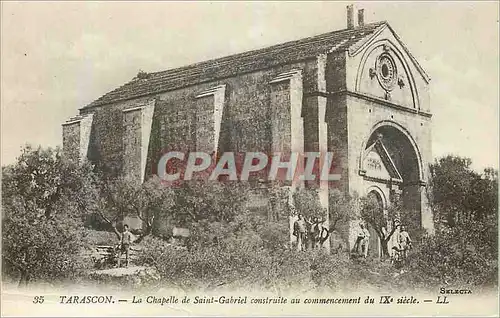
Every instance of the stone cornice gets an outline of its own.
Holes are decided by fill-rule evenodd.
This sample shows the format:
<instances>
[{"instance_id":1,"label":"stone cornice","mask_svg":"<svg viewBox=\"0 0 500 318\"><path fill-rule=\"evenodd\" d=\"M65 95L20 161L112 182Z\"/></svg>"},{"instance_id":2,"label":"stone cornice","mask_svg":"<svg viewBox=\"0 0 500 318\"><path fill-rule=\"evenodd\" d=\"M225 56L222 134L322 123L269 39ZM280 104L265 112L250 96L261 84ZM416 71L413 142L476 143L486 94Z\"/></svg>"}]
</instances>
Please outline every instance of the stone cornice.
<instances>
[{"instance_id":1,"label":"stone cornice","mask_svg":"<svg viewBox=\"0 0 500 318\"><path fill-rule=\"evenodd\" d=\"M360 170L359 173L360 176L363 176L364 179L368 181L371 181L389 185L399 185L404 183L402 182L404 181L393 178L387 179L369 176L366 176L366 172L364 170Z\"/></svg>"},{"instance_id":2,"label":"stone cornice","mask_svg":"<svg viewBox=\"0 0 500 318\"><path fill-rule=\"evenodd\" d=\"M309 95L316 95L325 94L327 97L341 95L346 95L373 102L376 103L382 104L391 108L406 112L415 114L420 115L424 117L431 118L432 114L424 111L418 110L404 106L373 96L357 92L346 90L339 90L341 91L324 93L318 92L310 92Z\"/></svg>"}]
</instances>

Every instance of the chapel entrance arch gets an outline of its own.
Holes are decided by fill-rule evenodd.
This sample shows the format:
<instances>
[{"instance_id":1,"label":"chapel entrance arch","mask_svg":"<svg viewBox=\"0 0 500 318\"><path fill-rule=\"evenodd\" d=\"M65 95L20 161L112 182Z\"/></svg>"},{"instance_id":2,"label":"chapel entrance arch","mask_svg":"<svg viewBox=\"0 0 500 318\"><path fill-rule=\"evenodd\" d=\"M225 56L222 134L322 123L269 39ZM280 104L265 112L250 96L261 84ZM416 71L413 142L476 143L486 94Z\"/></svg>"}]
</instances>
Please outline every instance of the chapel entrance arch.
<instances>
[{"instance_id":1,"label":"chapel entrance arch","mask_svg":"<svg viewBox=\"0 0 500 318\"><path fill-rule=\"evenodd\" d=\"M383 190L387 195L389 205L399 202L404 210L409 212L413 220L417 221L418 225L421 226L421 175L422 171L420 155L416 144L411 136L398 124L391 122L382 122L375 126L363 147L360 173L368 184L375 185Z\"/></svg>"}]
</instances>

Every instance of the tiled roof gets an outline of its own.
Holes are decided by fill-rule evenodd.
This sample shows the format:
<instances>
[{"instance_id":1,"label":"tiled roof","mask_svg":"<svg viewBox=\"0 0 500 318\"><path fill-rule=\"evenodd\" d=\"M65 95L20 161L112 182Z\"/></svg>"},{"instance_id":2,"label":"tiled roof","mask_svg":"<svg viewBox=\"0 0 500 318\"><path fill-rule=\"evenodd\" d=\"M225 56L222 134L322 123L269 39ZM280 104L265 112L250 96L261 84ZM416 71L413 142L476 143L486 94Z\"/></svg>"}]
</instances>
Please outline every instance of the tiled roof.
<instances>
[{"instance_id":1,"label":"tiled roof","mask_svg":"<svg viewBox=\"0 0 500 318\"><path fill-rule=\"evenodd\" d=\"M386 22L376 22L352 29L344 29L298 40L284 43L265 48L242 53L202 62L170 70L145 74L147 78L135 78L122 86L104 95L85 107L92 107L168 91L199 83L232 76L238 74L307 59L326 52L346 50L372 35L380 27L386 24Z\"/></svg>"}]
</instances>

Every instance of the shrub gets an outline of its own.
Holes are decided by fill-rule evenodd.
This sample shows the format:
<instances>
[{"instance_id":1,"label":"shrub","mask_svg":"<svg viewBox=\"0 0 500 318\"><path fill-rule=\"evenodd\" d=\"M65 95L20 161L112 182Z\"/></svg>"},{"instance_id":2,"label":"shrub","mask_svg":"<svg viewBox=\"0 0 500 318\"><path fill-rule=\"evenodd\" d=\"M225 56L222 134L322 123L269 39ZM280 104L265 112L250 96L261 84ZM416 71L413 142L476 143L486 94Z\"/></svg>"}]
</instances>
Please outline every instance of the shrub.
<instances>
[{"instance_id":1,"label":"shrub","mask_svg":"<svg viewBox=\"0 0 500 318\"><path fill-rule=\"evenodd\" d=\"M176 249L164 241L157 239L152 239L144 242L149 247L143 251L140 259L142 263L155 265L165 283L186 289L197 288L213 288L221 286L229 288L251 287L269 289L276 289L289 288L296 285L307 284L310 280L309 266L310 262L307 256L303 253L287 250L288 234L288 222L267 222L262 217L248 212L244 212L236 216L232 222L211 222L204 220L194 223L192 229L193 242L189 251Z\"/></svg>"},{"instance_id":2,"label":"shrub","mask_svg":"<svg viewBox=\"0 0 500 318\"><path fill-rule=\"evenodd\" d=\"M33 211L27 210L21 205L14 204L7 210L2 223L2 235L3 239L2 254L3 261L11 266L3 269L3 273L11 277L19 277L19 285L37 281L43 281L53 283L68 280L77 280L83 277L83 273L91 266L90 261L80 257L80 252L84 245L83 231L76 220L70 218L50 219L38 218Z\"/></svg>"},{"instance_id":3,"label":"shrub","mask_svg":"<svg viewBox=\"0 0 500 318\"><path fill-rule=\"evenodd\" d=\"M316 250L311 257L311 263L310 267L312 271L312 280L319 288L336 290L337 291L342 290L347 288L346 281L350 280L351 274L351 266L353 265L349 260L346 254L331 255L322 250Z\"/></svg>"},{"instance_id":4,"label":"shrub","mask_svg":"<svg viewBox=\"0 0 500 318\"><path fill-rule=\"evenodd\" d=\"M432 286L448 284L457 285L482 285L486 286L497 284L497 261L498 251L497 244L496 221L492 218L485 221L469 221L465 224L459 224L451 228L444 228L433 236L424 238L422 244L410 256L411 279L417 283L423 285Z\"/></svg>"}]
</instances>

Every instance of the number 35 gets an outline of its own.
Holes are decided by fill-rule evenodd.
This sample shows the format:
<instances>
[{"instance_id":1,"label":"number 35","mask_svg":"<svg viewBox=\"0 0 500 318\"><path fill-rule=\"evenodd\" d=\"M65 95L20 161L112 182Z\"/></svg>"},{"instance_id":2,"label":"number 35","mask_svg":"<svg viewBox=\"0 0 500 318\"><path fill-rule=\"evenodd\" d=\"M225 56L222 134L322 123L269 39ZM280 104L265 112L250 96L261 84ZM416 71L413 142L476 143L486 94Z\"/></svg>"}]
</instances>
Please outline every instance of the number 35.
<instances>
[{"instance_id":1,"label":"number 35","mask_svg":"<svg viewBox=\"0 0 500 318\"><path fill-rule=\"evenodd\" d=\"M33 303L36 304L42 304L44 301L44 296L34 296Z\"/></svg>"}]
</instances>

